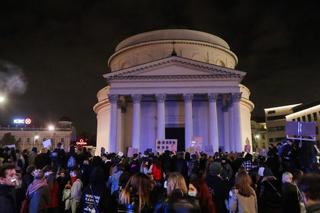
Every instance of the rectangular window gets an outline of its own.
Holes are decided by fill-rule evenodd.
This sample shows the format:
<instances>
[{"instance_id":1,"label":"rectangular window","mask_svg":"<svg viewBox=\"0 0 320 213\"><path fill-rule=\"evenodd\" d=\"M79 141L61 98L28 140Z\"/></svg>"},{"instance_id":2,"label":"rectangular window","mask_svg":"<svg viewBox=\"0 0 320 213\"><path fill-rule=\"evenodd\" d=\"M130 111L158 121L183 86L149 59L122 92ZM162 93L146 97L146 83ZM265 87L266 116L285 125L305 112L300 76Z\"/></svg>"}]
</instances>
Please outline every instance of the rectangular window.
<instances>
[{"instance_id":1,"label":"rectangular window","mask_svg":"<svg viewBox=\"0 0 320 213\"><path fill-rule=\"evenodd\" d=\"M64 143L64 138L61 138L60 142L63 143Z\"/></svg>"},{"instance_id":2,"label":"rectangular window","mask_svg":"<svg viewBox=\"0 0 320 213\"><path fill-rule=\"evenodd\" d=\"M300 116L298 119L297 117L297 121L300 122L301 120Z\"/></svg>"},{"instance_id":3,"label":"rectangular window","mask_svg":"<svg viewBox=\"0 0 320 213\"><path fill-rule=\"evenodd\" d=\"M307 115L308 121L309 122L313 121L311 119L311 114L309 114Z\"/></svg>"},{"instance_id":4,"label":"rectangular window","mask_svg":"<svg viewBox=\"0 0 320 213\"><path fill-rule=\"evenodd\" d=\"M30 138L27 138L27 142L30 142Z\"/></svg>"},{"instance_id":5,"label":"rectangular window","mask_svg":"<svg viewBox=\"0 0 320 213\"><path fill-rule=\"evenodd\" d=\"M306 121L306 116L302 116L302 121L306 122L304 121Z\"/></svg>"},{"instance_id":6,"label":"rectangular window","mask_svg":"<svg viewBox=\"0 0 320 213\"><path fill-rule=\"evenodd\" d=\"M270 137L269 142L273 142L273 138L271 138Z\"/></svg>"},{"instance_id":7,"label":"rectangular window","mask_svg":"<svg viewBox=\"0 0 320 213\"><path fill-rule=\"evenodd\" d=\"M270 110L272 111L268 111L267 115L268 113L268 115L271 114L275 114L276 111L274 110Z\"/></svg>"},{"instance_id":8,"label":"rectangular window","mask_svg":"<svg viewBox=\"0 0 320 213\"><path fill-rule=\"evenodd\" d=\"M317 113L315 112L314 111L313 116L314 121L317 121Z\"/></svg>"},{"instance_id":9,"label":"rectangular window","mask_svg":"<svg viewBox=\"0 0 320 213\"><path fill-rule=\"evenodd\" d=\"M295 122L295 119L292 119L293 122Z\"/></svg>"}]
</instances>

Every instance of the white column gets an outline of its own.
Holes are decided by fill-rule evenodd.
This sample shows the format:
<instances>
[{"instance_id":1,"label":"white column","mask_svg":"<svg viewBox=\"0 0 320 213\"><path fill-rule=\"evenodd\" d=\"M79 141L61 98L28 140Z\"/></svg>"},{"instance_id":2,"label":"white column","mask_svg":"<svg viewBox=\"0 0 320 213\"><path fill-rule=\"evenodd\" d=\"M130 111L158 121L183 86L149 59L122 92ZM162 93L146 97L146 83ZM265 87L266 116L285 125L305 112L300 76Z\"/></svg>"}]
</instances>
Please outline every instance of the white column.
<instances>
[{"instance_id":1,"label":"white column","mask_svg":"<svg viewBox=\"0 0 320 213\"><path fill-rule=\"evenodd\" d=\"M110 130L109 143L106 148L108 152L116 152L117 148L117 107L118 95L109 95L109 97L108 97L111 104L110 126Z\"/></svg>"},{"instance_id":2,"label":"white column","mask_svg":"<svg viewBox=\"0 0 320 213\"><path fill-rule=\"evenodd\" d=\"M218 129L217 110L217 100L218 94L209 93L208 95L209 103L209 138L210 146L212 146L213 150L213 152L218 152L219 150L219 144Z\"/></svg>"},{"instance_id":3,"label":"white column","mask_svg":"<svg viewBox=\"0 0 320 213\"><path fill-rule=\"evenodd\" d=\"M117 150L115 151L124 151L123 146L123 138L122 121L122 111L121 106L118 106L117 111L117 117L118 115L117 120Z\"/></svg>"},{"instance_id":4,"label":"white column","mask_svg":"<svg viewBox=\"0 0 320 213\"><path fill-rule=\"evenodd\" d=\"M164 94L156 94L157 104L157 139L160 140L165 139L165 101L166 95Z\"/></svg>"},{"instance_id":5,"label":"white column","mask_svg":"<svg viewBox=\"0 0 320 213\"><path fill-rule=\"evenodd\" d=\"M230 127L229 116L229 112L228 107L224 109L223 110L224 126L224 151L226 152L230 152Z\"/></svg>"},{"instance_id":6,"label":"white column","mask_svg":"<svg viewBox=\"0 0 320 213\"><path fill-rule=\"evenodd\" d=\"M191 146L191 142L193 138L193 121L192 108L192 104L193 94L184 94L183 97L184 97L185 113L185 148L190 148Z\"/></svg>"},{"instance_id":7,"label":"white column","mask_svg":"<svg viewBox=\"0 0 320 213\"><path fill-rule=\"evenodd\" d=\"M232 96L233 105L232 103L233 121L233 130L234 136L233 134L234 140L234 144L236 153L237 152L242 152L244 149L244 142L242 141L241 130L240 110L240 105L241 93L233 93Z\"/></svg>"},{"instance_id":8,"label":"white column","mask_svg":"<svg viewBox=\"0 0 320 213\"><path fill-rule=\"evenodd\" d=\"M139 152L140 150L140 135L141 117L141 104L140 104L142 96L139 94L133 94L135 95L130 95L132 96L133 104L133 116L132 135L132 147L138 149Z\"/></svg>"}]
</instances>

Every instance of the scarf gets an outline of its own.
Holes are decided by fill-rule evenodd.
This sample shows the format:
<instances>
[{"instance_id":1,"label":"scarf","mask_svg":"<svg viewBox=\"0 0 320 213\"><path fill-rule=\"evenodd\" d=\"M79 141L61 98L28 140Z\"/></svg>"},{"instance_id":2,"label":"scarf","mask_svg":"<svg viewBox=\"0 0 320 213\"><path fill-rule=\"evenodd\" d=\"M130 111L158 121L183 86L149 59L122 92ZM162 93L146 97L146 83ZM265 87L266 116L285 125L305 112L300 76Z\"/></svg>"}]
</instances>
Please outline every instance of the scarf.
<instances>
[{"instance_id":1,"label":"scarf","mask_svg":"<svg viewBox=\"0 0 320 213\"><path fill-rule=\"evenodd\" d=\"M42 178L43 179L35 179L29 186L27 190L27 195L30 195L42 187L47 186L47 184L46 179Z\"/></svg>"}]
</instances>

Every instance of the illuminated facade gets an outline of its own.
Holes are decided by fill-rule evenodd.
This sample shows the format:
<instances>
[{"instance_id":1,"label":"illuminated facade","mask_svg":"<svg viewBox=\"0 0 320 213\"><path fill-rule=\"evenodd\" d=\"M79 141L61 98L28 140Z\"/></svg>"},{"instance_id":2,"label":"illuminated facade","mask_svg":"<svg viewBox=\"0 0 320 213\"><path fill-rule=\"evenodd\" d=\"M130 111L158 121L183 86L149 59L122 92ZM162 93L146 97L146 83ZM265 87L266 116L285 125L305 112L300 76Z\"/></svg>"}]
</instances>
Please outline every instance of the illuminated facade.
<instances>
[{"instance_id":1,"label":"illuminated facade","mask_svg":"<svg viewBox=\"0 0 320 213\"><path fill-rule=\"evenodd\" d=\"M292 105L288 105L276 107L268 108L264 109L267 129L267 133L268 143L271 144L275 145L280 142L284 139L286 138L285 128L286 122L286 116L292 113L293 112L293 108L300 105L301 104L294 104Z\"/></svg>"},{"instance_id":2,"label":"illuminated facade","mask_svg":"<svg viewBox=\"0 0 320 213\"><path fill-rule=\"evenodd\" d=\"M252 137L252 141L253 151L259 152L260 150L267 149L268 147L267 130L266 123L264 122L260 122L252 120L251 123Z\"/></svg>"},{"instance_id":3,"label":"illuminated facade","mask_svg":"<svg viewBox=\"0 0 320 213\"><path fill-rule=\"evenodd\" d=\"M315 103L307 104L302 104L297 106L293 108L292 113L286 116L286 120L288 121L315 122L317 123L316 130L316 140L319 141L320 139L319 131L320 119L320 102L313 102Z\"/></svg>"},{"instance_id":4,"label":"illuminated facade","mask_svg":"<svg viewBox=\"0 0 320 213\"><path fill-rule=\"evenodd\" d=\"M74 132L74 128L72 127L72 123L69 121L59 121L57 125L53 129L51 125L50 131L48 127L42 128L36 128L25 126L19 126L9 127L11 126L4 127L0 127L0 139L2 139L5 134L9 133L15 137L16 143L15 145L17 149L22 150L26 149L31 150L33 146L37 148L39 152L43 147L42 142L50 138L52 143L52 148L56 147L57 143L61 143L66 151L69 151L70 144L71 140L75 140ZM14 145L12 144L6 144L9 145Z\"/></svg>"},{"instance_id":5,"label":"illuminated facade","mask_svg":"<svg viewBox=\"0 0 320 213\"><path fill-rule=\"evenodd\" d=\"M108 65L111 71L104 75L108 85L100 90L97 94L98 102L93 108L97 116L97 149L98 153L101 147L105 147L108 152L125 151L129 147L137 148L141 153L148 148L155 150L155 141L165 139L178 139L178 150L184 150L190 148L194 142L201 143L203 151L214 152L220 148L225 151L243 151L246 140L251 144L251 126L250 122L251 112L254 107L253 103L249 100L250 92L241 82L246 73L234 69L238 61L236 56L225 41L218 37L207 33L191 30L173 29L171 30L158 30L135 35L124 40L116 46L115 53L108 59Z\"/></svg>"}]
</instances>

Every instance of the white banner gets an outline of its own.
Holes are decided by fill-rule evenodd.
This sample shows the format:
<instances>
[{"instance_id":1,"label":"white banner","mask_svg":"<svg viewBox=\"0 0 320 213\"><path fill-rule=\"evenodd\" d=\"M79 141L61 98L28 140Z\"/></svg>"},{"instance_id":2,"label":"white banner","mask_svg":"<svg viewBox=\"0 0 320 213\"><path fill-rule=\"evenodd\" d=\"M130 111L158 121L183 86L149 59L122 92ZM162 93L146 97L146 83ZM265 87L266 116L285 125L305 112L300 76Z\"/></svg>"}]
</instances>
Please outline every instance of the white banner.
<instances>
[{"instance_id":1,"label":"white banner","mask_svg":"<svg viewBox=\"0 0 320 213\"><path fill-rule=\"evenodd\" d=\"M52 146L51 139L48 139L42 142L43 146L43 147L48 149L49 148Z\"/></svg>"},{"instance_id":2,"label":"white banner","mask_svg":"<svg viewBox=\"0 0 320 213\"><path fill-rule=\"evenodd\" d=\"M177 146L178 140L176 139L165 139L163 140L156 140L156 152L162 153L167 150L169 151L176 152L177 150Z\"/></svg>"}]
</instances>

